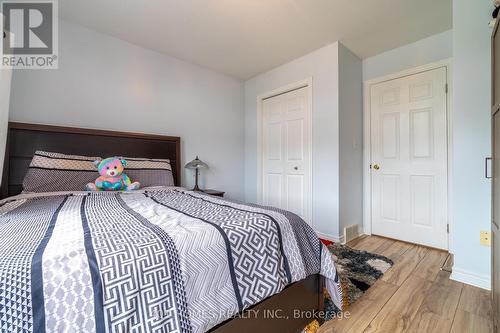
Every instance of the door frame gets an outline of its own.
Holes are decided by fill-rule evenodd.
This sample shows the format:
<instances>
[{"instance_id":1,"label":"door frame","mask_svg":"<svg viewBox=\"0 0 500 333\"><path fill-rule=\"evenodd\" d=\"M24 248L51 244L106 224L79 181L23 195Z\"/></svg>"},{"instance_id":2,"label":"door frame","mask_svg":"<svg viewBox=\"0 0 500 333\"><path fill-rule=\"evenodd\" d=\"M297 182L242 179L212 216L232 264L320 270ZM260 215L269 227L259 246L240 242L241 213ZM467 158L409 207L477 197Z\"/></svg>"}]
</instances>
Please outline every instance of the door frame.
<instances>
[{"instance_id":1,"label":"door frame","mask_svg":"<svg viewBox=\"0 0 500 333\"><path fill-rule=\"evenodd\" d=\"M371 212L372 200L371 196L372 184L370 164L371 164L371 87L376 84L444 67L446 68L447 92L446 100L447 134L447 207L448 241L447 248L450 253L454 253L453 248L452 231L452 209L453 205L452 190L452 174L453 170L452 165L452 139L453 135L452 128L452 97L453 93L452 80L452 58L448 58L443 60L405 70L373 79L364 80L363 85L363 133L364 137L363 142L363 233L369 235L372 233L372 219Z\"/></svg>"},{"instance_id":2,"label":"door frame","mask_svg":"<svg viewBox=\"0 0 500 333\"><path fill-rule=\"evenodd\" d=\"M307 116L309 124L309 134L308 139L310 147L309 152L309 158L310 182L308 190L310 194L306 204L310 213L310 224L312 228L314 225L314 216L312 208L313 196L313 162L312 158L313 154L313 116L313 77L308 77L302 80L288 84L264 93L257 96L257 200L259 204L263 204L263 164L264 160L262 155L264 150L263 145L263 101L266 99L299 89L306 88L309 96L309 101L307 109Z\"/></svg>"},{"instance_id":3,"label":"door frame","mask_svg":"<svg viewBox=\"0 0 500 333\"><path fill-rule=\"evenodd\" d=\"M7 122L1 126L0 131L0 143L5 145L4 149L0 148L1 152L0 153L0 194L1 196L2 182L5 170L4 169L5 159L5 155L7 150L8 132L8 124L10 117L10 101L11 89L13 74L14 69L8 67L6 68L0 69L2 71L8 76L9 83L8 84L9 90L7 98L7 108L6 113ZM9 36L10 40L15 40L15 34L5 29L4 33ZM0 23L5 19L4 15L0 12ZM1 112L4 110L0 110L0 114ZM5 188L7 188L6 185L5 183Z\"/></svg>"}]
</instances>

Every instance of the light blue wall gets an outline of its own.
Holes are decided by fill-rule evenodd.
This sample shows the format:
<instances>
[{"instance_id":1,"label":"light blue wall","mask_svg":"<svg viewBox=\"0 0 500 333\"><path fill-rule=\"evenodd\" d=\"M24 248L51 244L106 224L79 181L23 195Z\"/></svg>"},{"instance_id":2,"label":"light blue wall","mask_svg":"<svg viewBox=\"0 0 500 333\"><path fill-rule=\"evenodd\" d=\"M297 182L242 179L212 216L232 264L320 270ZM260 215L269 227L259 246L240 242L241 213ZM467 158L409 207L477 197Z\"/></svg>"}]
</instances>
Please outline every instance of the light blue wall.
<instances>
[{"instance_id":1,"label":"light blue wall","mask_svg":"<svg viewBox=\"0 0 500 333\"><path fill-rule=\"evenodd\" d=\"M452 169L453 173L451 199L451 223L452 250L455 254L454 278L486 287L490 279L490 248L479 245L479 230L490 230L490 181L484 178L484 158L491 155L490 134L490 38L491 30L488 26L492 8L489 0L472 1L468 0L453 0L453 29L363 60L363 79L368 80L453 57L452 79L453 92L452 115Z\"/></svg>"},{"instance_id":2,"label":"light blue wall","mask_svg":"<svg viewBox=\"0 0 500 333\"><path fill-rule=\"evenodd\" d=\"M360 59L339 42L324 47L245 82L245 199L250 202L257 202L257 139L257 100L258 96L281 87L312 77L313 85L312 93L313 140L313 227L323 237L336 240L343 234L343 226L350 224L362 225L362 64Z\"/></svg>"},{"instance_id":3,"label":"light blue wall","mask_svg":"<svg viewBox=\"0 0 500 333\"><path fill-rule=\"evenodd\" d=\"M339 163L339 230L342 234L345 226L349 225L358 224L358 231L362 231L363 205L363 106L362 60L339 42L339 134L339 154L340 158Z\"/></svg>"},{"instance_id":4,"label":"light blue wall","mask_svg":"<svg viewBox=\"0 0 500 333\"><path fill-rule=\"evenodd\" d=\"M312 77L313 83L313 215L313 222L315 230L325 235L338 238L339 230L339 183L338 179L339 171L338 102L338 42L324 47L270 71L259 75L245 82L245 199L249 202L257 202L257 96L287 85Z\"/></svg>"},{"instance_id":5,"label":"light blue wall","mask_svg":"<svg viewBox=\"0 0 500 333\"><path fill-rule=\"evenodd\" d=\"M363 60L363 79L368 80L399 72L408 69L413 68L435 62L452 57L453 51L452 43L453 39L452 29L403 46Z\"/></svg>"},{"instance_id":6,"label":"light blue wall","mask_svg":"<svg viewBox=\"0 0 500 333\"><path fill-rule=\"evenodd\" d=\"M56 71L18 71L14 76L11 99L11 120L158 133L182 136L184 161L198 154L211 165L205 185L228 191L232 197L256 201L257 167L257 144L256 103L258 95L304 78L313 77L314 178L313 217L317 231L335 236L339 234L339 196L342 192L339 182L339 161L342 144L339 140L339 88L339 43L332 44L247 81L244 86L242 82L191 64L147 50L99 33L61 21L60 69ZM454 57L453 80L453 216L452 238L454 242L455 262L454 271L475 274L478 279L489 280L490 268L490 249L479 245L479 231L490 229L490 182L484 178L484 158L490 155L490 30L487 26L492 5L489 0L453 0L454 29L364 60L363 65L363 79L370 79L447 58ZM185 183L190 186L192 180L186 172Z\"/></svg>"},{"instance_id":7,"label":"light blue wall","mask_svg":"<svg viewBox=\"0 0 500 333\"><path fill-rule=\"evenodd\" d=\"M491 30L488 26L492 9L492 2L488 0L453 0L453 7L453 149L453 217L452 235L455 255L453 273L453 278L462 278L464 274L485 282L490 280L490 248L479 245L480 230L490 230L491 190L490 181L485 178L485 158L491 155L490 107L491 95L490 38Z\"/></svg>"},{"instance_id":8,"label":"light blue wall","mask_svg":"<svg viewBox=\"0 0 500 333\"><path fill-rule=\"evenodd\" d=\"M60 65L58 70L19 70L14 73L12 85L10 119L17 121L53 124L180 136L182 141L182 163L189 161L197 155L211 167L202 174L202 186L226 191L231 198L243 199L244 122L243 103L243 82L227 76L126 42L61 20L60 25ZM193 172L184 169L183 183L190 188L193 183Z\"/></svg>"}]
</instances>

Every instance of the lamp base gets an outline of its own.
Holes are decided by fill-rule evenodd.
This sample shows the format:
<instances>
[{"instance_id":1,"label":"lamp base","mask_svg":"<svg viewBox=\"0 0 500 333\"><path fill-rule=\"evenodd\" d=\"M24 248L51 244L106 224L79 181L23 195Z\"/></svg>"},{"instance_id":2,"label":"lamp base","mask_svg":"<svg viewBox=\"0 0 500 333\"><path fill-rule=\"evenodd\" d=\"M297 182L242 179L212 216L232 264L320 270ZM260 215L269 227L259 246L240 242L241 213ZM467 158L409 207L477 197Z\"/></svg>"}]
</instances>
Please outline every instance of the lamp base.
<instances>
[{"instance_id":1,"label":"lamp base","mask_svg":"<svg viewBox=\"0 0 500 333\"><path fill-rule=\"evenodd\" d=\"M200 189L198 185L199 170L197 169L196 168L195 177L195 185L193 189L191 190L194 191L200 191Z\"/></svg>"}]
</instances>

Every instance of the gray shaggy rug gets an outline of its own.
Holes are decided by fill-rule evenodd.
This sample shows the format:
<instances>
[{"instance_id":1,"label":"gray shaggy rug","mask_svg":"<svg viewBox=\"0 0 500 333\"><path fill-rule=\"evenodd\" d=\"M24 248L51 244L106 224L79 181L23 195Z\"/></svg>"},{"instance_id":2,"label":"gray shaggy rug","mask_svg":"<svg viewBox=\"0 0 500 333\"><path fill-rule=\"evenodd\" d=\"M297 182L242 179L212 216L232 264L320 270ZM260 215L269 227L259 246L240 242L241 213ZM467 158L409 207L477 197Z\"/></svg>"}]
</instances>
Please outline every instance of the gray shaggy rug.
<instances>
[{"instance_id":1,"label":"gray shaggy rug","mask_svg":"<svg viewBox=\"0 0 500 333\"><path fill-rule=\"evenodd\" d=\"M384 256L364 251L357 250L341 244L333 243L328 246L336 265L339 275L343 293L343 308L347 309L369 289L393 264L392 260ZM325 309L328 314L326 320L330 319L339 312L328 296L325 299Z\"/></svg>"}]
</instances>

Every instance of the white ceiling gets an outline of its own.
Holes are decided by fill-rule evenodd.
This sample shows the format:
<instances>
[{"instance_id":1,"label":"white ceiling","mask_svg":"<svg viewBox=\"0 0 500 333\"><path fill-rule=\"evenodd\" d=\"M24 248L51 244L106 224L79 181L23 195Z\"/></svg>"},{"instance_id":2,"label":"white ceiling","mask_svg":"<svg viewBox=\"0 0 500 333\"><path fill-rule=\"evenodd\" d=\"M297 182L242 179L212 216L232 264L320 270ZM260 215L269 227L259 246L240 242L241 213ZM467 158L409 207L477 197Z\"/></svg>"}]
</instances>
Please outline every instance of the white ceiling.
<instances>
[{"instance_id":1,"label":"white ceiling","mask_svg":"<svg viewBox=\"0 0 500 333\"><path fill-rule=\"evenodd\" d=\"M242 79L247 79L294 59L330 43L339 40L362 59L452 28L452 0L141 0L59 0L61 16L65 19L147 48L152 49Z\"/></svg>"}]
</instances>

